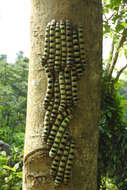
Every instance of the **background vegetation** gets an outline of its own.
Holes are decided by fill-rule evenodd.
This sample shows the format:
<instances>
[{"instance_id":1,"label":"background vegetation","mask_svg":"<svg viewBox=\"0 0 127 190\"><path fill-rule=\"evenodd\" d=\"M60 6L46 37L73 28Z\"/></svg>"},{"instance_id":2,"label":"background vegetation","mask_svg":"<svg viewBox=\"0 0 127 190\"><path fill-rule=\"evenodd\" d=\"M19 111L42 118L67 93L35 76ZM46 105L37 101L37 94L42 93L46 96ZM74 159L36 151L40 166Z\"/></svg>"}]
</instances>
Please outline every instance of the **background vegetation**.
<instances>
[{"instance_id":1,"label":"background vegetation","mask_svg":"<svg viewBox=\"0 0 127 190\"><path fill-rule=\"evenodd\" d=\"M116 67L119 61L121 56L127 57L127 39L126 41L127 33L127 4L126 0L104 0L103 4L104 8L104 39L107 38L111 41L112 39L111 49L107 58L103 62L101 97L101 116L99 125L100 133L99 143L98 174L98 190L127 190L127 161L126 157L127 153L127 103L127 70L126 72L127 62L123 63L121 68ZM24 140L24 135L26 112L28 65L29 60L23 54L23 52L19 52L15 62L10 65L7 61L7 55L0 55L0 151L0 190L21 190L22 170L22 164ZM119 77L124 71L124 79Z\"/></svg>"}]
</instances>

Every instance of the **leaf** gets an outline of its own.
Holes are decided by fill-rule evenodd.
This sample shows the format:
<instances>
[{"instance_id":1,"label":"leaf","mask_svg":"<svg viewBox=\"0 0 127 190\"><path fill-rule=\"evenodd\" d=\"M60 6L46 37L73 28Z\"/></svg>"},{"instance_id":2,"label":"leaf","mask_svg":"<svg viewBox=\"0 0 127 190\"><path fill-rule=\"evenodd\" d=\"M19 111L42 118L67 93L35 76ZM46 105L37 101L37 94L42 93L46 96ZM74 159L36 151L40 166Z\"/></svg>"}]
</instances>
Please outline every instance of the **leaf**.
<instances>
[{"instance_id":1,"label":"leaf","mask_svg":"<svg viewBox=\"0 0 127 190\"><path fill-rule=\"evenodd\" d=\"M16 170L13 166L13 168L6 165L4 165L3 168L11 171L16 172Z\"/></svg>"}]
</instances>

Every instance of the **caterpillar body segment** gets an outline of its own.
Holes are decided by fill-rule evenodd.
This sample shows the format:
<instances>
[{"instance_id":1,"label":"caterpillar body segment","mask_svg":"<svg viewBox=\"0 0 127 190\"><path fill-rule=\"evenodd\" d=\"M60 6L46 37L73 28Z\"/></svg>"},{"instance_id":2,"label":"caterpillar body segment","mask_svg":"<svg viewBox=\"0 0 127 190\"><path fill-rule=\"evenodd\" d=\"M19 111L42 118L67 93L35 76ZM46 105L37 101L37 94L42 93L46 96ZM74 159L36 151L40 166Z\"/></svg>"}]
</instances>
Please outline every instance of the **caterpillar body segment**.
<instances>
[{"instance_id":1,"label":"caterpillar body segment","mask_svg":"<svg viewBox=\"0 0 127 190\"><path fill-rule=\"evenodd\" d=\"M59 155L56 155L52 162L50 173L50 175L54 177L55 178L58 168L59 165L60 157Z\"/></svg>"},{"instance_id":2,"label":"caterpillar body segment","mask_svg":"<svg viewBox=\"0 0 127 190\"><path fill-rule=\"evenodd\" d=\"M50 41L49 46L49 54L48 65L49 69L53 71L54 67L55 53L55 24L56 26L55 20L52 20L50 24L50 34L49 43Z\"/></svg>"},{"instance_id":3,"label":"caterpillar body segment","mask_svg":"<svg viewBox=\"0 0 127 190\"><path fill-rule=\"evenodd\" d=\"M58 150L60 143L65 131L68 126L69 123L71 119L71 116L66 116L68 117L65 117L60 126L55 137L54 143L53 144L50 150L49 155L51 156L55 156Z\"/></svg>"},{"instance_id":4,"label":"caterpillar body segment","mask_svg":"<svg viewBox=\"0 0 127 190\"><path fill-rule=\"evenodd\" d=\"M61 40L61 67L64 68L65 68L66 64L66 56L67 52L66 41L66 27L65 22L61 20L60 22L60 26Z\"/></svg>"},{"instance_id":5,"label":"caterpillar body segment","mask_svg":"<svg viewBox=\"0 0 127 190\"><path fill-rule=\"evenodd\" d=\"M62 70L59 74L59 79L60 93L60 102L59 111L62 112L65 110L66 104L66 89L64 76L64 72Z\"/></svg>"},{"instance_id":6,"label":"caterpillar body segment","mask_svg":"<svg viewBox=\"0 0 127 190\"><path fill-rule=\"evenodd\" d=\"M73 50L72 35L72 29L71 24L67 19L66 22L66 39L67 53L67 57L66 66L69 68L71 68L73 63Z\"/></svg>"},{"instance_id":7,"label":"caterpillar body segment","mask_svg":"<svg viewBox=\"0 0 127 190\"><path fill-rule=\"evenodd\" d=\"M75 144L73 140L70 144L70 149L67 160L64 174L64 183L67 184L68 184L69 180L71 176L71 171L74 157L75 149Z\"/></svg>"},{"instance_id":8,"label":"caterpillar body segment","mask_svg":"<svg viewBox=\"0 0 127 190\"><path fill-rule=\"evenodd\" d=\"M60 27L59 22L56 23L55 34L55 50L56 48L55 55L55 64L54 69L56 73L60 71L61 65L61 40L60 31Z\"/></svg>"},{"instance_id":9,"label":"caterpillar body segment","mask_svg":"<svg viewBox=\"0 0 127 190\"><path fill-rule=\"evenodd\" d=\"M61 151L59 148L58 151L56 155L53 159L53 161L51 167L50 174L54 177L56 177L57 169L58 171L59 163L61 158L61 154L62 155L64 151L61 153ZM66 147L66 144L65 145Z\"/></svg>"},{"instance_id":10,"label":"caterpillar body segment","mask_svg":"<svg viewBox=\"0 0 127 190\"><path fill-rule=\"evenodd\" d=\"M52 124L55 120L57 115L60 102L60 94L59 85L59 81L60 80L56 79L54 85L54 104L51 115L50 120Z\"/></svg>"},{"instance_id":11,"label":"caterpillar body segment","mask_svg":"<svg viewBox=\"0 0 127 190\"><path fill-rule=\"evenodd\" d=\"M71 78L71 74L67 67L66 67L64 71L65 84L66 92L66 101L68 106L72 105L72 91Z\"/></svg>"},{"instance_id":12,"label":"caterpillar body segment","mask_svg":"<svg viewBox=\"0 0 127 190\"><path fill-rule=\"evenodd\" d=\"M78 29L78 35L80 50L80 54L82 65L83 71L85 69L86 63L86 58L84 46L84 42L83 31L83 27L81 24Z\"/></svg>"},{"instance_id":13,"label":"caterpillar body segment","mask_svg":"<svg viewBox=\"0 0 127 190\"><path fill-rule=\"evenodd\" d=\"M64 133L59 145L57 153L57 155L61 156L63 154L64 148L67 142L68 139L69 141L69 132L67 129ZM56 149L53 148L52 151L49 152L49 156L53 158L54 156L55 158L56 153ZM56 148L57 148L57 147L56 146Z\"/></svg>"},{"instance_id":14,"label":"caterpillar body segment","mask_svg":"<svg viewBox=\"0 0 127 190\"><path fill-rule=\"evenodd\" d=\"M49 41L50 37L50 23L49 23L46 28L45 32L45 36L44 47L42 59L41 64L42 62L42 66L45 66L46 62L48 58L49 52L49 47L50 39Z\"/></svg>"},{"instance_id":15,"label":"caterpillar body segment","mask_svg":"<svg viewBox=\"0 0 127 190\"><path fill-rule=\"evenodd\" d=\"M47 79L48 77L47 82L48 82L46 94L44 100L44 104L45 110L47 108L51 99L52 99L54 86L54 78L51 72L47 70L46 69L47 73Z\"/></svg>"},{"instance_id":16,"label":"caterpillar body segment","mask_svg":"<svg viewBox=\"0 0 127 190\"><path fill-rule=\"evenodd\" d=\"M73 49L74 59L76 67L77 73L78 78L80 79L80 77L81 77L83 72L81 60L80 55L80 48L78 39L78 35L76 31L77 30L73 30Z\"/></svg>"},{"instance_id":17,"label":"caterpillar body segment","mask_svg":"<svg viewBox=\"0 0 127 190\"><path fill-rule=\"evenodd\" d=\"M72 70L71 71L71 75L72 89L72 93L73 105L76 105L78 101L78 88L77 90L78 87L77 82L77 78L76 67L73 66Z\"/></svg>"},{"instance_id":18,"label":"caterpillar body segment","mask_svg":"<svg viewBox=\"0 0 127 190\"><path fill-rule=\"evenodd\" d=\"M59 112L54 123L52 126L50 133L48 137L47 144L51 147L54 141L56 134L58 131L59 127L64 119L67 115L68 114L65 110L64 112L60 113Z\"/></svg>"},{"instance_id":19,"label":"caterpillar body segment","mask_svg":"<svg viewBox=\"0 0 127 190\"><path fill-rule=\"evenodd\" d=\"M50 101L50 103L45 114L44 121L43 135L42 135L45 141L47 141L47 139L50 129L51 125L50 127L50 117L53 106L53 101Z\"/></svg>"},{"instance_id":20,"label":"caterpillar body segment","mask_svg":"<svg viewBox=\"0 0 127 190\"><path fill-rule=\"evenodd\" d=\"M62 182L63 180L64 172L67 160L69 153L70 144L68 142L67 145L66 145L62 156L60 160L58 170L57 169L57 174L55 178L55 183L54 184L55 186L59 186Z\"/></svg>"}]
</instances>

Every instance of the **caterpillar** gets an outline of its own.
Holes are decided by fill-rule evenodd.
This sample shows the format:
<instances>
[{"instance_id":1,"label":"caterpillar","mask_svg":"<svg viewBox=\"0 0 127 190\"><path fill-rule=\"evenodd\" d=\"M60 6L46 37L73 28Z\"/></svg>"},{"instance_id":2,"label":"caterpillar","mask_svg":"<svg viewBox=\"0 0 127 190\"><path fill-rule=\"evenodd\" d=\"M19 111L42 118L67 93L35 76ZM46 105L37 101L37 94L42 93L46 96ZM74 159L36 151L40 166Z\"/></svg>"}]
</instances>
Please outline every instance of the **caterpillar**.
<instances>
[{"instance_id":1,"label":"caterpillar","mask_svg":"<svg viewBox=\"0 0 127 190\"><path fill-rule=\"evenodd\" d=\"M68 126L69 123L71 119L71 116L69 115L65 117L60 126L56 134L54 142L49 152L49 155L52 156L52 155L55 156L58 150L58 148L62 138L65 131Z\"/></svg>"},{"instance_id":2,"label":"caterpillar","mask_svg":"<svg viewBox=\"0 0 127 190\"><path fill-rule=\"evenodd\" d=\"M51 125L50 124L50 117L53 106L53 101L51 101L49 105L45 114L44 121L43 135L44 140L47 141L47 139L50 129Z\"/></svg>"},{"instance_id":3,"label":"caterpillar","mask_svg":"<svg viewBox=\"0 0 127 190\"><path fill-rule=\"evenodd\" d=\"M55 180L55 184L53 184L57 187L60 183L61 184L63 179L65 166L66 166L66 162L69 154L70 143L68 142L65 147L63 154L60 161L57 173Z\"/></svg>"},{"instance_id":4,"label":"caterpillar","mask_svg":"<svg viewBox=\"0 0 127 190\"><path fill-rule=\"evenodd\" d=\"M55 45L56 50L55 55L55 64L54 68L56 73L60 71L61 56L61 42L60 33L60 29L59 22L56 23L55 34L55 43L56 47Z\"/></svg>"},{"instance_id":5,"label":"caterpillar","mask_svg":"<svg viewBox=\"0 0 127 190\"><path fill-rule=\"evenodd\" d=\"M55 52L55 28L56 24L55 20L52 20L50 24L50 34L49 43L50 41L49 45L50 49L49 47L49 53L48 66L50 70L53 70L54 68Z\"/></svg>"},{"instance_id":6,"label":"caterpillar","mask_svg":"<svg viewBox=\"0 0 127 190\"><path fill-rule=\"evenodd\" d=\"M65 110L66 104L66 89L64 76L64 72L62 70L59 74L59 78L60 92L60 102L59 111L62 112Z\"/></svg>"},{"instance_id":7,"label":"caterpillar","mask_svg":"<svg viewBox=\"0 0 127 190\"><path fill-rule=\"evenodd\" d=\"M52 142L53 143L57 132L59 127L61 124L61 123L66 115L68 114L64 111L63 113L58 113L57 117L52 127L48 138L47 143L49 146L52 146Z\"/></svg>"},{"instance_id":8,"label":"caterpillar","mask_svg":"<svg viewBox=\"0 0 127 190\"><path fill-rule=\"evenodd\" d=\"M71 79L71 74L67 67L66 66L64 72L65 82L66 96L66 101L68 106L71 106L72 104L72 92Z\"/></svg>"},{"instance_id":9,"label":"caterpillar","mask_svg":"<svg viewBox=\"0 0 127 190\"><path fill-rule=\"evenodd\" d=\"M76 105L78 101L78 93L77 86L78 88L77 81L77 77L76 68L74 65L71 71L71 75L72 89L72 93L73 105Z\"/></svg>"},{"instance_id":10,"label":"caterpillar","mask_svg":"<svg viewBox=\"0 0 127 190\"><path fill-rule=\"evenodd\" d=\"M59 85L59 81L60 80L56 79L55 79L54 83L55 81L54 86L54 103L51 115L50 120L52 124L55 120L58 112L58 111L60 100L60 94Z\"/></svg>"},{"instance_id":11,"label":"caterpillar","mask_svg":"<svg viewBox=\"0 0 127 190\"><path fill-rule=\"evenodd\" d=\"M82 25L76 28L72 24L69 20L61 20L59 21L53 20L46 26L44 48L41 63L45 70L47 77L47 82L48 82L46 94L44 99L45 115L44 120L43 137L48 146L49 155L52 159L52 163L50 173L54 180L54 184L56 188L60 183L68 184L69 180L71 176L71 170L73 162L75 149L75 145L74 141L71 136L69 123L72 118L72 112L75 107L78 103L78 81L81 77L85 69L86 61L86 57L84 49L83 29Z\"/></svg>"},{"instance_id":12,"label":"caterpillar","mask_svg":"<svg viewBox=\"0 0 127 190\"><path fill-rule=\"evenodd\" d=\"M46 62L48 58L49 50L49 44L50 30L50 23L48 23L48 24L45 31L45 37L44 48L41 64L42 62L42 66L45 66Z\"/></svg>"},{"instance_id":13,"label":"caterpillar","mask_svg":"<svg viewBox=\"0 0 127 190\"><path fill-rule=\"evenodd\" d=\"M72 29L71 24L69 20L66 20L66 39L67 53L67 59L66 64L68 68L71 68L73 61L73 51L72 36Z\"/></svg>"},{"instance_id":14,"label":"caterpillar","mask_svg":"<svg viewBox=\"0 0 127 190\"><path fill-rule=\"evenodd\" d=\"M62 69L64 69L66 65L66 56L67 52L66 41L66 26L64 21L60 21L60 27L61 41L61 65Z\"/></svg>"},{"instance_id":15,"label":"caterpillar","mask_svg":"<svg viewBox=\"0 0 127 190\"><path fill-rule=\"evenodd\" d=\"M83 32L83 27L81 24L78 29L78 37L80 49L80 54L82 65L83 71L85 69L86 63L86 59L84 45Z\"/></svg>"},{"instance_id":16,"label":"caterpillar","mask_svg":"<svg viewBox=\"0 0 127 190\"><path fill-rule=\"evenodd\" d=\"M73 49L74 59L76 67L78 79L82 76L83 70L82 69L82 65L80 57L80 49L79 45L78 36L76 30L73 30Z\"/></svg>"},{"instance_id":17,"label":"caterpillar","mask_svg":"<svg viewBox=\"0 0 127 190\"><path fill-rule=\"evenodd\" d=\"M47 66L45 66L45 72L46 70L48 81L47 79L48 82L47 89L44 101L44 105L45 109L47 108L51 99L53 95L53 90L54 82L54 78L52 74L53 73L49 71Z\"/></svg>"},{"instance_id":18,"label":"caterpillar","mask_svg":"<svg viewBox=\"0 0 127 190\"><path fill-rule=\"evenodd\" d=\"M71 141L70 146L70 148L68 158L66 164L64 175L64 183L67 184L71 176L71 170L73 162L75 149L75 145L74 141Z\"/></svg>"}]
</instances>

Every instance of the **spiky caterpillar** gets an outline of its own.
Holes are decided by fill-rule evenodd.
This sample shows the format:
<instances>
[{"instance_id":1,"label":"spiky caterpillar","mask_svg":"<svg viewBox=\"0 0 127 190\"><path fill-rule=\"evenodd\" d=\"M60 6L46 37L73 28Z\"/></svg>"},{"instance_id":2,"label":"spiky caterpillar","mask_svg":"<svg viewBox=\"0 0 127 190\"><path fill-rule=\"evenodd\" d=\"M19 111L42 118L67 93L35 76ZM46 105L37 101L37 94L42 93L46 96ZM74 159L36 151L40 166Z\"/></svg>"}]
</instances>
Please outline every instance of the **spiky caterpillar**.
<instances>
[{"instance_id":1,"label":"spiky caterpillar","mask_svg":"<svg viewBox=\"0 0 127 190\"><path fill-rule=\"evenodd\" d=\"M69 125L71 118L72 111L68 109L71 107L73 109L76 104L78 99L77 82L81 77L83 73L84 67L86 62L84 49L83 30L81 26L77 29L73 27L70 21L68 20L57 22L54 20L47 25L45 36L45 46L44 53L42 59L42 64L45 68L46 73L48 78L48 86L44 103L46 111L44 121L44 128L43 135L46 141L49 146L49 156L53 159L51 169L51 173L54 178L56 186L60 184L61 182L68 183L71 173L72 161L74 157L74 148L72 140L70 140L70 134ZM68 143L70 144L69 152L67 158L63 159L64 157L63 153ZM50 107L51 100L53 102L52 109L50 109L50 114L47 112ZM62 158L64 162L61 162Z\"/></svg>"}]
</instances>

